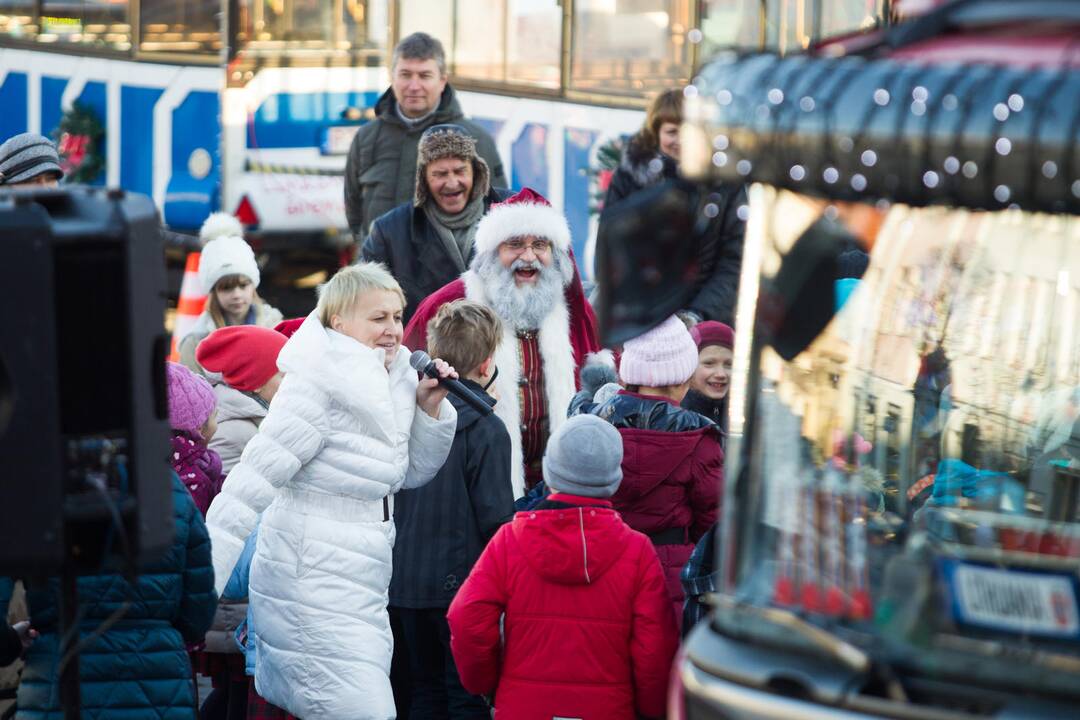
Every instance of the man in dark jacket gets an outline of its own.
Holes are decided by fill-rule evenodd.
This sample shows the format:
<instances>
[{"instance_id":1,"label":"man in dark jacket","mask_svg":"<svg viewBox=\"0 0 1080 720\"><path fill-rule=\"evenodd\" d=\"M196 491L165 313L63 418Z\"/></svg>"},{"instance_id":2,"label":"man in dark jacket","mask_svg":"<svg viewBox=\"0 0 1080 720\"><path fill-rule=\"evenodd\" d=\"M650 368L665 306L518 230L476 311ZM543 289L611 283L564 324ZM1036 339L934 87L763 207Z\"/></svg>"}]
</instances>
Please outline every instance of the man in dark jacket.
<instances>
[{"instance_id":1,"label":"man in dark jacket","mask_svg":"<svg viewBox=\"0 0 1080 720\"><path fill-rule=\"evenodd\" d=\"M511 462L509 431L495 414L483 416L471 406L451 394L450 399L458 413L457 431L448 459L434 479L425 486L396 494L394 516L397 531L389 596L392 614L399 623L401 642L395 642L395 661L406 655L412 685L408 695L409 717L428 719L488 719L490 715L481 699L470 695L461 687L451 653L446 611L489 539L513 515L514 503L509 479ZM496 401L485 393L496 372L493 356L502 336L501 322L493 309L462 299L442 306L429 327L429 352L453 364L461 374L463 384L493 407Z\"/></svg>"},{"instance_id":2,"label":"man in dark jacket","mask_svg":"<svg viewBox=\"0 0 1080 720\"><path fill-rule=\"evenodd\" d=\"M474 239L477 225L490 206L509 197L510 191L490 188L490 168L477 151L477 140L460 125L434 125L424 132L418 144L413 199L395 208L377 219L361 249L362 260L384 263L401 285L406 295L404 322L408 323L420 302L433 293L459 277L467 268L474 254Z\"/></svg>"},{"instance_id":3,"label":"man in dark jacket","mask_svg":"<svg viewBox=\"0 0 1080 720\"><path fill-rule=\"evenodd\" d=\"M394 50L392 69L392 85L375 104L376 119L360 128L351 145L345 171L345 203L348 222L357 243L362 242L374 220L392 208L410 199L413 193L418 141L424 130L436 124L457 123L478 141L478 151L490 168L492 186L506 187L507 183L494 141L479 125L465 120L453 89L447 82L444 49L439 41L424 33L414 33L401 41Z\"/></svg>"}]
</instances>

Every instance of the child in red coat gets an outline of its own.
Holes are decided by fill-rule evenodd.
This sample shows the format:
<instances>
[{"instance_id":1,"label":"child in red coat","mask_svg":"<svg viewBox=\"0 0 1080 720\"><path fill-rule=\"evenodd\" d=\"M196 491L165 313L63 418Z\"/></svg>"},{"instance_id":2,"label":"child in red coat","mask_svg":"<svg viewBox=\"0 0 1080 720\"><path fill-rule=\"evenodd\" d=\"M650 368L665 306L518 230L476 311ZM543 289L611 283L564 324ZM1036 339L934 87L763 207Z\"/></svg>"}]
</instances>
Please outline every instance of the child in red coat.
<instances>
[{"instance_id":1,"label":"child in red coat","mask_svg":"<svg viewBox=\"0 0 1080 720\"><path fill-rule=\"evenodd\" d=\"M678 644L675 618L655 549L645 536L629 528L614 510L609 499L621 483L622 439L610 424L585 414L567 420L549 440L543 468L545 481L553 493L531 511L522 512L496 533L452 603L448 614L452 650L463 686L472 693L494 697L495 717L520 720L562 717L586 720L633 720L640 717L662 718L670 667Z\"/></svg>"},{"instance_id":2,"label":"child in red coat","mask_svg":"<svg viewBox=\"0 0 1080 720\"><path fill-rule=\"evenodd\" d=\"M575 411L597 416L617 428L624 442L623 481L613 500L614 507L632 528L647 535L655 546L663 567L674 609L681 617L684 595L679 576L700 537L716 522L723 469L722 433L713 421L695 412L680 407L698 364L698 347L683 323L673 316L657 327L625 343L618 371L625 388L603 403L578 406Z\"/></svg>"}]
</instances>

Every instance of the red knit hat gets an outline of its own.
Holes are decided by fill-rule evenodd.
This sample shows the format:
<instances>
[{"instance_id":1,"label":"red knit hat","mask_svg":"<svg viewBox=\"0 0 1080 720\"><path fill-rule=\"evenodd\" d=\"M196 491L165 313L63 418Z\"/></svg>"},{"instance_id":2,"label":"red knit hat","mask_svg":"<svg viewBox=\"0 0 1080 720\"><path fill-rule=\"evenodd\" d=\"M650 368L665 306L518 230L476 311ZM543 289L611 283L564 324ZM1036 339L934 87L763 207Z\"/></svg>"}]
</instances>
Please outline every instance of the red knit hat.
<instances>
[{"instance_id":1,"label":"red knit hat","mask_svg":"<svg viewBox=\"0 0 1080 720\"><path fill-rule=\"evenodd\" d=\"M197 346L196 357L199 364L208 371L221 374L225 383L236 390L253 392L264 386L278 372L277 357L287 340L284 335L267 328L249 325L223 327L212 333Z\"/></svg>"},{"instance_id":2,"label":"red knit hat","mask_svg":"<svg viewBox=\"0 0 1080 720\"><path fill-rule=\"evenodd\" d=\"M283 320L277 324L274 328L275 331L289 338L296 332L306 319L306 316L292 319Z\"/></svg>"},{"instance_id":3,"label":"red knit hat","mask_svg":"<svg viewBox=\"0 0 1080 720\"><path fill-rule=\"evenodd\" d=\"M694 326L690 331L691 335L698 347L699 352L706 347L713 345L733 349L734 334L731 327L723 323L715 321L704 321Z\"/></svg>"}]
</instances>

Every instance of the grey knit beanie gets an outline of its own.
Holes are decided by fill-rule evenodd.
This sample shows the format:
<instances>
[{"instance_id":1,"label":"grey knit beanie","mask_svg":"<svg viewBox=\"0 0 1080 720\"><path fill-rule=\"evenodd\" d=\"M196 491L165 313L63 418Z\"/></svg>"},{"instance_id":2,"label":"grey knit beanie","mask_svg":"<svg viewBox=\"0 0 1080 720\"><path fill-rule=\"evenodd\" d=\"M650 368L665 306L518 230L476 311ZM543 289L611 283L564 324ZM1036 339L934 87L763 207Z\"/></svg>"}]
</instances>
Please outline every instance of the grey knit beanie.
<instances>
[{"instance_id":1,"label":"grey knit beanie","mask_svg":"<svg viewBox=\"0 0 1080 720\"><path fill-rule=\"evenodd\" d=\"M473 185L469 200L487 195L490 189L490 171L486 161L477 153L477 141L462 126L453 124L434 125L423 132L418 144L414 200L414 207L421 207L431 198L425 176L426 166L433 161L448 157L454 157L473 162Z\"/></svg>"},{"instance_id":2,"label":"grey knit beanie","mask_svg":"<svg viewBox=\"0 0 1080 720\"><path fill-rule=\"evenodd\" d=\"M44 136L32 133L23 133L12 137L0 145L0 187L13 185L27 182L45 173L53 174L58 181L63 177L58 154L55 144Z\"/></svg>"},{"instance_id":3,"label":"grey knit beanie","mask_svg":"<svg viewBox=\"0 0 1080 720\"><path fill-rule=\"evenodd\" d=\"M596 416L584 414L571 417L552 435L548 443L543 464L543 476L548 487L553 491L594 498L607 498L615 494L622 480L623 445L621 435L613 426Z\"/></svg>"}]
</instances>

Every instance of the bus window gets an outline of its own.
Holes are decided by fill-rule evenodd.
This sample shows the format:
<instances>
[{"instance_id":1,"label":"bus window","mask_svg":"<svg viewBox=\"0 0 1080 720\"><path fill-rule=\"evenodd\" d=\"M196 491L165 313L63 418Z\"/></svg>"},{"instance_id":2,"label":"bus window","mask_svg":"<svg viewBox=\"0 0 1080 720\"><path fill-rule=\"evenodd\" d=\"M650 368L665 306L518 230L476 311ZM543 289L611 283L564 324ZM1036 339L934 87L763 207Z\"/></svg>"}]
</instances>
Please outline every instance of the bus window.
<instances>
[{"instance_id":1,"label":"bus window","mask_svg":"<svg viewBox=\"0 0 1080 720\"><path fill-rule=\"evenodd\" d=\"M883 0L832 0L824 3L813 0L705 0L702 5L701 29L703 37L703 56L707 57L722 48L748 48L774 51L781 54L802 51L814 42L872 27L880 23L884 13ZM765 24L763 33L761 24L763 19Z\"/></svg>"},{"instance_id":2,"label":"bus window","mask_svg":"<svg viewBox=\"0 0 1080 720\"><path fill-rule=\"evenodd\" d=\"M456 79L492 82L556 89L561 86L562 10L558 0L458 0L452 3L441 0L403 0L400 4L399 17L401 21L399 39L417 31L427 32L443 42L451 72Z\"/></svg>"},{"instance_id":3,"label":"bus window","mask_svg":"<svg viewBox=\"0 0 1080 720\"><path fill-rule=\"evenodd\" d=\"M690 67L690 46L686 38L691 26L692 1L685 0L580 0L574 3L573 47L570 78L572 89L579 91L639 95L644 92L657 91L686 83Z\"/></svg>"},{"instance_id":4,"label":"bus window","mask_svg":"<svg viewBox=\"0 0 1080 720\"><path fill-rule=\"evenodd\" d=\"M560 68L562 11L556 0L507 0L501 3L488 0L458 0L456 4L456 40L453 53L454 75L461 78L523 84L556 89L560 86Z\"/></svg>"},{"instance_id":5,"label":"bus window","mask_svg":"<svg viewBox=\"0 0 1080 720\"><path fill-rule=\"evenodd\" d=\"M60 45L75 44L96 48L126 51L130 49L130 26L128 22L128 0L43 0L39 3L28 0L0 0L0 35L10 37Z\"/></svg>"},{"instance_id":6,"label":"bus window","mask_svg":"<svg viewBox=\"0 0 1080 720\"><path fill-rule=\"evenodd\" d=\"M0 37L6 37L16 39L31 39L37 34L37 27L35 15L35 0L0 0Z\"/></svg>"},{"instance_id":7,"label":"bus window","mask_svg":"<svg viewBox=\"0 0 1080 720\"><path fill-rule=\"evenodd\" d=\"M257 54L271 53L287 49L292 52L308 50L345 52L357 49L371 49L376 55L382 52L385 42L385 33L382 28L387 22L387 0L294 0L284 3L277 0L239 0L239 29L237 40L245 52Z\"/></svg>"},{"instance_id":8,"label":"bus window","mask_svg":"<svg viewBox=\"0 0 1080 720\"><path fill-rule=\"evenodd\" d=\"M182 52L186 53L201 52L219 52L222 46L219 23L219 15L223 5L220 0L141 0L140 5L140 49L146 51Z\"/></svg>"},{"instance_id":9,"label":"bus window","mask_svg":"<svg viewBox=\"0 0 1080 720\"><path fill-rule=\"evenodd\" d=\"M400 0L397 4L399 21L398 34L399 40L415 32L425 32L441 41L447 54L447 63L451 62L452 54L454 3L447 0Z\"/></svg>"}]
</instances>

